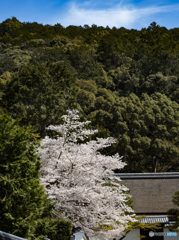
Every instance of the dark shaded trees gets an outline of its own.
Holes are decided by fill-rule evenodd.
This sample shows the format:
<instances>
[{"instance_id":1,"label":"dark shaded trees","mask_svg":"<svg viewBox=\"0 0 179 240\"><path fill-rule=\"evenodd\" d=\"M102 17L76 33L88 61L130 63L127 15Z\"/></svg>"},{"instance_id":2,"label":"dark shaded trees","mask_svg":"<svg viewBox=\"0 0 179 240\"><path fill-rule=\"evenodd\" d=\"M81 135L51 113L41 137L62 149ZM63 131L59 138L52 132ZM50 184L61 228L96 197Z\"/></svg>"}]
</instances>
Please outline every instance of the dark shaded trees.
<instances>
[{"instance_id":1,"label":"dark shaded trees","mask_svg":"<svg viewBox=\"0 0 179 240\"><path fill-rule=\"evenodd\" d=\"M44 63L36 65L29 64L20 69L20 70L6 86L2 100L2 104L10 113L13 118L21 117L21 124L26 125L32 125L40 134L43 138L45 135L45 129L48 124L55 123L66 108L70 104L69 100L70 94L70 90L72 87L75 76L74 70L72 68L68 63L60 62L55 63Z\"/></svg>"},{"instance_id":2,"label":"dark shaded trees","mask_svg":"<svg viewBox=\"0 0 179 240\"><path fill-rule=\"evenodd\" d=\"M116 122L114 129L114 133L118 140L118 147L120 155L123 155L125 160L128 164L125 170L128 170L134 172L138 171L142 172L149 171L147 172L173 171L177 171L178 161L178 113L178 104L160 93L156 93L151 96L144 94L140 100L136 95L132 94L127 97L120 97L114 109L114 118Z\"/></svg>"}]
</instances>

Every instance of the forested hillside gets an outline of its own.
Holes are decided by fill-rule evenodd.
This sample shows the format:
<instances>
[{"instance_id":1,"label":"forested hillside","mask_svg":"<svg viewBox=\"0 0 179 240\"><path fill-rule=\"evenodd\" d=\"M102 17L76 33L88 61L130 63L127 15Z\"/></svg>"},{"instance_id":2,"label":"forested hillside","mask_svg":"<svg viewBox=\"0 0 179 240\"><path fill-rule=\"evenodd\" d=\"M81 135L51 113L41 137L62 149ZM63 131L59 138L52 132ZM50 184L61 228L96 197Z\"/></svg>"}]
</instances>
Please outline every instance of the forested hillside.
<instances>
[{"instance_id":1,"label":"forested hillside","mask_svg":"<svg viewBox=\"0 0 179 240\"><path fill-rule=\"evenodd\" d=\"M178 106L179 93L178 89L179 75L179 28L169 30L154 23L148 27L139 30L120 28L99 27L95 25L89 26L70 26L65 28L59 24L53 26L34 23L21 23L14 17L0 23L0 104L2 108L7 110L14 119L19 118L22 126L32 126L36 135L43 138L46 134L46 127L50 124L59 124L62 116L68 108L73 109L79 109L83 116L92 122L92 126L99 129L98 135L103 137L112 136L117 140L116 145L106 151L105 154L119 153L127 164L123 171L130 172L178 171L178 156L179 110Z\"/></svg>"}]
</instances>

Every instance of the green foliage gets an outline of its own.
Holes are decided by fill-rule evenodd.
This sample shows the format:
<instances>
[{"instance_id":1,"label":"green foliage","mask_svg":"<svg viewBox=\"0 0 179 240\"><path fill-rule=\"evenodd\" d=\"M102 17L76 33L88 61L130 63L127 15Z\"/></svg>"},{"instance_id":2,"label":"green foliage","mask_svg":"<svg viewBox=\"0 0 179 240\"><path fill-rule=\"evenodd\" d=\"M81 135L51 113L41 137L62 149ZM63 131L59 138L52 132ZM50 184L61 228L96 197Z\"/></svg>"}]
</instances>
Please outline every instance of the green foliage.
<instances>
[{"instance_id":1,"label":"green foliage","mask_svg":"<svg viewBox=\"0 0 179 240\"><path fill-rule=\"evenodd\" d=\"M15 65L14 61L10 58L6 56L4 56L2 60L1 58L0 65L0 75L7 71L8 71L10 72L15 70Z\"/></svg>"},{"instance_id":2,"label":"green foliage","mask_svg":"<svg viewBox=\"0 0 179 240\"><path fill-rule=\"evenodd\" d=\"M43 188L40 184L39 175L40 164L36 154L36 145L37 143L30 130L30 129L19 127L18 122L14 120L7 114L2 111L0 113L0 190L0 230L11 233L29 239L42 239L51 235L53 235L51 239L65 239L62 236L62 231L68 240L72 226L70 222L62 219L58 220L52 216L53 206L45 193Z\"/></svg>"},{"instance_id":3,"label":"green foliage","mask_svg":"<svg viewBox=\"0 0 179 240\"><path fill-rule=\"evenodd\" d=\"M91 80L79 80L77 79L75 83L76 87L77 85L76 92L77 90L76 96L76 100L77 102L82 108L85 112L89 112L90 110L94 109L94 107L96 100L97 87L95 81Z\"/></svg>"},{"instance_id":4,"label":"green foliage","mask_svg":"<svg viewBox=\"0 0 179 240\"><path fill-rule=\"evenodd\" d=\"M21 123L27 125L31 124L35 129L41 133L41 137L45 135L45 129L48 124L51 124L58 120L66 107L70 104L69 99L71 85L73 81L74 77L73 69L67 63L60 62L52 64L52 63L33 65L34 64L29 64L20 69L18 73L14 75L11 81L6 86L2 100L2 104L11 114L14 118L21 117Z\"/></svg>"},{"instance_id":5,"label":"green foliage","mask_svg":"<svg viewBox=\"0 0 179 240\"><path fill-rule=\"evenodd\" d=\"M103 183L102 186L105 186L114 187L118 188L119 186L115 184L113 184L109 182L110 183Z\"/></svg>"},{"instance_id":6,"label":"green foliage","mask_svg":"<svg viewBox=\"0 0 179 240\"><path fill-rule=\"evenodd\" d=\"M168 214L173 216L175 221L176 221L170 228L171 231L178 231L179 233L179 210L178 208L176 209L172 209L168 211ZM177 191L173 196L173 202L176 206L177 208L179 205L179 191Z\"/></svg>"},{"instance_id":7,"label":"green foliage","mask_svg":"<svg viewBox=\"0 0 179 240\"><path fill-rule=\"evenodd\" d=\"M75 46L75 44L73 48L69 53L69 59L73 67L77 70L78 74L78 77L84 79L95 79L95 77L98 77L103 74L102 73L101 68L102 70L102 65L97 61L96 60L96 53L95 49L93 45L87 45L82 44Z\"/></svg>"},{"instance_id":8,"label":"green foliage","mask_svg":"<svg viewBox=\"0 0 179 240\"><path fill-rule=\"evenodd\" d=\"M179 206L179 191L175 192L175 194L173 196L173 203L177 206Z\"/></svg>"},{"instance_id":9,"label":"green foliage","mask_svg":"<svg viewBox=\"0 0 179 240\"><path fill-rule=\"evenodd\" d=\"M95 227L91 228L95 231L104 230L111 230L116 229L111 225L100 225L97 227Z\"/></svg>"},{"instance_id":10,"label":"green foliage","mask_svg":"<svg viewBox=\"0 0 179 240\"><path fill-rule=\"evenodd\" d=\"M115 108L115 118L117 121L115 129L115 135L118 139L118 150L121 155L123 155L125 160L128 164L126 167L125 171L129 169L134 172L139 171L167 171L171 170L176 171L177 165L177 158L179 153L177 148L178 142L178 104L172 101L164 95L157 93L150 97L146 94L144 94L141 101L136 95L132 94L127 97L120 97Z\"/></svg>"},{"instance_id":11,"label":"green foliage","mask_svg":"<svg viewBox=\"0 0 179 240\"><path fill-rule=\"evenodd\" d=\"M43 138L45 134L45 127L51 124L58 124L61 116L68 107L76 107L86 115L99 130L99 136L114 136L118 141L118 147L105 151L108 155L117 150L128 164L126 171L144 172L149 171L176 171L178 157L177 142L178 122L177 118L179 93L178 89L179 71L179 28L169 30L158 25L154 21L149 27L139 30L120 28L99 27L95 25L89 26L69 26L65 28L59 24L53 26L34 23L22 23L13 17L0 23L0 104L9 111L13 118L21 117L21 125L31 125Z\"/></svg>"},{"instance_id":12,"label":"green foliage","mask_svg":"<svg viewBox=\"0 0 179 240\"><path fill-rule=\"evenodd\" d=\"M31 58L31 51L26 50L22 50L18 47L14 47L6 49L3 53L4 59L5 61L12 65L8 66L4 66L7 68L5 70L8 71L17 71L15 70L20 69L20 67L25 65L28 64ZM3 68L2 73L4 70L4 69ZM8 62L7 60L8 58Z\"/></svg>"}]
</instances>

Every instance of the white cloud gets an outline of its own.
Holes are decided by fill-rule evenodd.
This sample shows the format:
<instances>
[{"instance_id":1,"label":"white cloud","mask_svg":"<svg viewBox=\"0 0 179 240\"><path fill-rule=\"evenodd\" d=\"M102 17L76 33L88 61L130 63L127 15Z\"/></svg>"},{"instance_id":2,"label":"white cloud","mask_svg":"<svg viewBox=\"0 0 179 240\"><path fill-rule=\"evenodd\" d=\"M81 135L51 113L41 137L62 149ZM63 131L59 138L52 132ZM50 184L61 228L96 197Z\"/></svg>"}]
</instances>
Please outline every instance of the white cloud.
<instances>
[{"instance_id":1,"label":"white cloud","mask_svg":"<svg viewBox=\"0 0 179 240\"><path fill-rule=\"evenodd\" d=\"M149 18L155 14L171 12L174 11L179 10L179 4L168 6L153 6L142 8L137 8L131 5L124 6L121 4L108 8L102 9L97 8L97 9L89 7L89 2L85 2L85 4L81 5L71 2L67 11L64 15L61 15L60 19L58 19L60 23L64 26L75 25L79 26L79 25L83 26L85 24L91 25L94 24L106 27L106 26L113 27L113 26L120 27L122 26L128 28L132 28L136 26L137 23L141 27L144 22ZM148 22L145 23L148 24Z\"/></svg>"}]
</instances>

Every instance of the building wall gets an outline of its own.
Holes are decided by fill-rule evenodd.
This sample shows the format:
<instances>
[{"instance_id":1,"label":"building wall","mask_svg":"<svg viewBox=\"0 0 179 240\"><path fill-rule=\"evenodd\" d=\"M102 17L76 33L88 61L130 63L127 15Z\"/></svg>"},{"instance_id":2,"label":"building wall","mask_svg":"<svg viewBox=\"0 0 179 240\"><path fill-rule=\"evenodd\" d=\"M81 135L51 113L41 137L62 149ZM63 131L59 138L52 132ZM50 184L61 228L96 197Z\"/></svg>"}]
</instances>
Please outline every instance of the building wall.
<instances>
[{"instance_id":1,"label":"building wall","mask_svg":"<svg viewBox=\"0 0 179 240\"><path fill-rule=\"evenodd\" d=\"M87 238L86 239L85 235L83 231L80 231L73 234L75 236L75 240L86 240Z\"/></svg>"},{"instance_id":2,"label":"building wall","mask_svg":"<svg viewBox=\"0 0 179 240\"><path fill-rule=\"evenodd\" d=\"M138 229L140 228L136 229L132 231L131 231L128 233L127 234L123 239L124 240L140 240L140 229Z\"/></svg>"}]
</instances>

